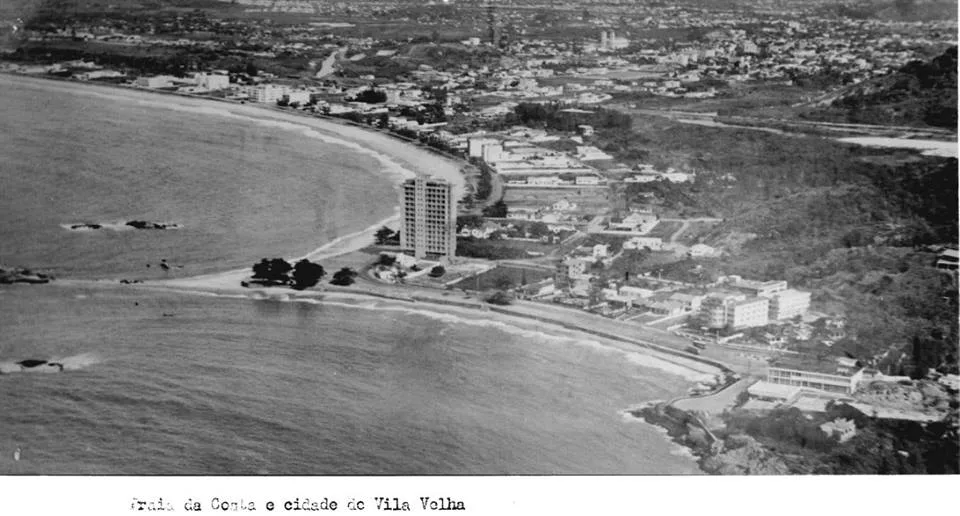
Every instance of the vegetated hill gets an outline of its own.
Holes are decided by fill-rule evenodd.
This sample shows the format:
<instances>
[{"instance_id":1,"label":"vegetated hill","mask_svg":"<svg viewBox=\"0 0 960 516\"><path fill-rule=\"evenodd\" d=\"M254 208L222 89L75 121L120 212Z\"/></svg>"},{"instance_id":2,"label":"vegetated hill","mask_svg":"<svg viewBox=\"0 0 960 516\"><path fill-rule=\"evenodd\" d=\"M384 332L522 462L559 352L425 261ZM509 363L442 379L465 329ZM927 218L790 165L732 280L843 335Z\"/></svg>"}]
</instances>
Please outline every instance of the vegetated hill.
<instances>
[{"instance_id":1,"label":"vegetated hill","mask_svg":"<svg viewBox=\"0 0 960 516\"><path fill-rule=\"evenodd\" d=\"M955 46L929 61L912 61L893 74L856 85L836 99L828 108L806 113L802 116L819 119L839 119L855 123L922 126L930 126L957 130L957 47Z\"/></svg>"},{"instance_id":2,"label":"vegetated hill","mask_svg":"<svg viewBox=\"0 0 960 516\"><path fill-rule=\"evenodd\" d=\"M958 6L956 0L864 0L856 3L848 3L825 7L830 12L851 18L903 21L934 21L955 19Z\"/></svg>"}]
</instances>

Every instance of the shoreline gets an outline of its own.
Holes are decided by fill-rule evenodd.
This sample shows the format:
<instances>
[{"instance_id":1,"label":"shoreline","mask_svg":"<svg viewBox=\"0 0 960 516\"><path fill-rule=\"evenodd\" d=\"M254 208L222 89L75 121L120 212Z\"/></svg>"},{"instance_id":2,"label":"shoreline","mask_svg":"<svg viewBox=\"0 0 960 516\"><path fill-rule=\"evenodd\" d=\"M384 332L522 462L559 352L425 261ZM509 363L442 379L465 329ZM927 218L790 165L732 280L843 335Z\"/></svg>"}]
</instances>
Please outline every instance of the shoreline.
<instances>
[{"instance_id":1,"label":"shoreline","mask_svg":"<svg viewBox=\"0 0 960 516\"><path fill-rule=\"evenodd\" d=\"M214 108L214 116L243 116L261 121L294 125L282 128L292 130L310 130L320 134L321 139L368 154L372 153L382 164L381 173L396 180L421 172L443 177L463 189L464 182L459 163L381 132L295 112L284 111L254 104L243 104L215 98L105 84L91 83L54 77L36 76L5 72L0 74L0 80L6 77L13 81L84 94L110 97L115 100L118 95L129 101L154 106L161 109L173 109L189 107ZM687 357L678 351L653 344L610 334L604 331L564 322L559 318L539 317L503 307L483 305L468 307L552 325L564 330L582 332L604 339L624 343L638 350L643 349L653 355L668 355L682 362L703 364L725 374L731 371L724 364L698 357ZM146 281L141 286L181 291L208 292L221 290L236 294L250 292L239 283L249 275L248 269L244 268L182 278ZM364 229L340 236L295 259L322 260L344 255L368 246L373 234L380 226L396 222L400 216L400 206L396 204L394 214ZM454 304L447 300L440 301L415 291L403 296L352 289L340 292L412 302L423 302L438 306L442 305L467 307L467 303ZM60 284L113 282L109 280L66 280ZM320 292L330 294L337 290L325 290ZM429 172L422 172L421 168L430 168Z\"/></svg>"},{"instance_id":2,"label":"shoreline","mask_svg":"<svg viewBox=\"0 0 960 516\"><path fill-rule=\"evenodd\" d=\"M283 110L271 106L237 102L217 98L109 84L93 83L49 76L36 76L0 71L0 85L6 80L13 84L24 84L52 91L68 92L73 94L103 97L127 102L143 107L179 111L202 112L225 120L238 119L287 131L296 132L374 158L378 163L380 169L372 172L391 182L396 193L392 214L360 229L321 243L304 255L293 260L304 258L313 261L349 253L366 247L373 241L376 230L385 225L395 228L401 217L400 190L402 181L421 174L434 176L453 183L455 196L461 197L465 189L465 179L461 171L467 164L376 130L293 111ZM227 270L169 281L190 280L199 277L219 284L226 277L236 277L240 270Z\"/></svg>"},{"instance_id":3,"label":"shoreline","mask_svg":"<svg viewBox=\"0 0 960 516\"><path fill-rule=\"evenodd\" d=\"M80 81L55 77L29 75L0 71L0 81L7 79L15 83L29 84L53 90L66 90L72 93L105 97L111 100L123 99L144 106L177 111L188 107L192 113L203 112L226 118L247 118L264 123L274 123L280 129L305 132L328 143L352 149L375 158L381 163L381 172L398 182L419 173L441 178L454 184L456 193L462 197L465 181L460 171L468 163L417 146L379 131L331 119L254 103L244 103L211 97L109 84Z\"/></svg>"},{"instance_id":4,"label":"shoreline","mask_svg":"<svg viewBox=\"0 0 960 516\"><path fill-rule=\"evenodd\" d=\"M440 316L465 316L465 323L503 325L504 331L537 331L552 337L565 338L626 353L626 358L641 367L651 368L680 377L691 384L708 382L713 378L719 386L731 371L724 365L698 357L686 357L681 352L637 339L614 335L587 324L565 321L562 313L541 307L548 315L539 315L508 307L494 307L477 300L454 300L451 292L446 300L434 293L408 289L404 292L380 286L345 288L324 286L322 290L272 292L268 289L251 289L240 286L240 282L249 276L249 268L244 268L169 280L149 280L133 288L201 295L316 303L330 302L350 305L351 300L374 299L401 304L397 307L376 308L420 311L421 307ZM280 111L264 106L234 103L217 99L115 86L84 83L77 81L9 74L1 75L15 77L14 82L33 84L50 89L123 99L139 105L164 109L200 111L227 118L247 118L288 130L308 132L310 136L372 156L379 161L381 174L397 182L418 173L428 173L452 181L462 193L464 179L461 174L461 164L383 133L294 112ZM315 261L341 256L369 246L374 232L381 226L397 222L400 215L400 206L396 205L393 215L361 230L339 236L323 244L301 257ZM55 282L65 286L127 286L112 280L65 280ZM535 329L529 330L515 323L521 322L533 323ZM623 412L641 420L631 409Z\"/></svg>"}]
</instances>

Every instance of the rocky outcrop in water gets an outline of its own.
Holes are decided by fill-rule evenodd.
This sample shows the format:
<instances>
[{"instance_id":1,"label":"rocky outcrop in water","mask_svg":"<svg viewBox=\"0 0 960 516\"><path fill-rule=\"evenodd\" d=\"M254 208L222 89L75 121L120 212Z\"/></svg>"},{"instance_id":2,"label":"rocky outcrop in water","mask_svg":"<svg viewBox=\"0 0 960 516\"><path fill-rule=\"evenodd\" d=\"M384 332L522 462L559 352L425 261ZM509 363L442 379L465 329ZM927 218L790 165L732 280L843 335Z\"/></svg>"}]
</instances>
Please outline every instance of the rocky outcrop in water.
<instances>
[{"instance_id":1,"label":"rocky outcrop in water","mask_svg":"<svg viewBox=\"0 0 960 516\"><path fill-rule=\"evenodd\" d=\"M697 414L675 408L664 402L630 412L633 416L644 419L648 423L664 428L673 441L688 448L698 459L700 467L707 473L718 475L769 475L790 474L790 469L784 461L750 436L742 435L733 435L723 439L719 439L706 429Z\"/></svg>"},{"instance_id":2,"label":"rocky outcrop in water","mask_svg":"<svg viewBox=\"0 0 960 516\"><path fill-rule=\"evenodd\" d=\"M87 223L65 224L61 226L74 231L90 231L106 229L117 231L129 229L146 230L162 230L179 229L183 227L181 224L170 222L157 222L135 219L120 223Z\"/></svg>"},{"instance_id":3,"label":"rocky outcrop in water","mask_svg":"<svg viewBox=\"0 0 960 516\"><path fill-rule=\"evenodd\" d=\"M31 284L40 284L49 283L54 277L43 273L35 273L28 269L22 268L4 268L0 267L0 284L26 283Z\"/></svg>"},{"instance_id":4,"label":"rocky outcrop in water","mask_svg":"<svg viewBox=\"0 0 960 516\"><path fill-rule=\"evenodd\" d=\"M172 229L179 229L182 225L175 223L168 223L152 222L140 220L133 220L126 222L126 225L140 230L149 229L161 230Z\"/></svg>"}]
</instances>

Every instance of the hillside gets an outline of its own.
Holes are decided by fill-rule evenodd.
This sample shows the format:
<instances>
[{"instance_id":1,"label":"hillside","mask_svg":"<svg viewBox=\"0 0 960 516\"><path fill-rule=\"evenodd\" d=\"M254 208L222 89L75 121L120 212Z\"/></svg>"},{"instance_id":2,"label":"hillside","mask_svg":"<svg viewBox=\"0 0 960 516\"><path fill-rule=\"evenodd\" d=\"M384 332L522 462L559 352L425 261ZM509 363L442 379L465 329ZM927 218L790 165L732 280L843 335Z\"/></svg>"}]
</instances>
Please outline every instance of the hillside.
<instances>
[{"instance_id":1,"label":"hillside","mask_svg":"<svg viewBox=\"0 0 960 516\"><path fill-rule=\"evenodd\" d=\"M830 106L803 113L802 117L811 119L887 125L927 126L957 130L957 47L952 47L944 53L928 61L912 61L895 73L856 85L835 99Z\"/></svg>"}]
</instances>

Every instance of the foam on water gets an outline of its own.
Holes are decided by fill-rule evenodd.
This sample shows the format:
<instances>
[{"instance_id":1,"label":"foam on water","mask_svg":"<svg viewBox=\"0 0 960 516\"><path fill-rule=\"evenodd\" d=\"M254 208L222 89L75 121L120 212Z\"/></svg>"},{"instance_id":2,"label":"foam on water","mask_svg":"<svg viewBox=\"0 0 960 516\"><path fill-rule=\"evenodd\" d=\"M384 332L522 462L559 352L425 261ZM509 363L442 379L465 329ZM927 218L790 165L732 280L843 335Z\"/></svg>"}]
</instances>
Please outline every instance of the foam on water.
<instances>
[{"instance_id":1,"label":"foam on water","mask_svg":"<svg viewBox=\"0 0 960 516\"><path fill-rule=\"evenodd\" d=\"M640 351L632 352L594 339L573 337L524 328L516 323L502 321L491 318L489 313L477 318L477 313L468 309L444 306L442 311L431 309L427 306L414 308L404 304L395 304L387 300L364 303L347 302L283 294L267 294L260 292L255 292L249 295L207 294L219 297L265 300L280 302L295 302L383 312L398 312L422 316L454 326L465 326L494 328L512 335L558 345L574 345L586 347L601 353L622 355L632 364L648 369L654 369L695 382L711 382L715 380L715 375L702 372ZM369 300L367 296L336 293L338 297L358 300Z\"/></svg>"}]
</instances>

